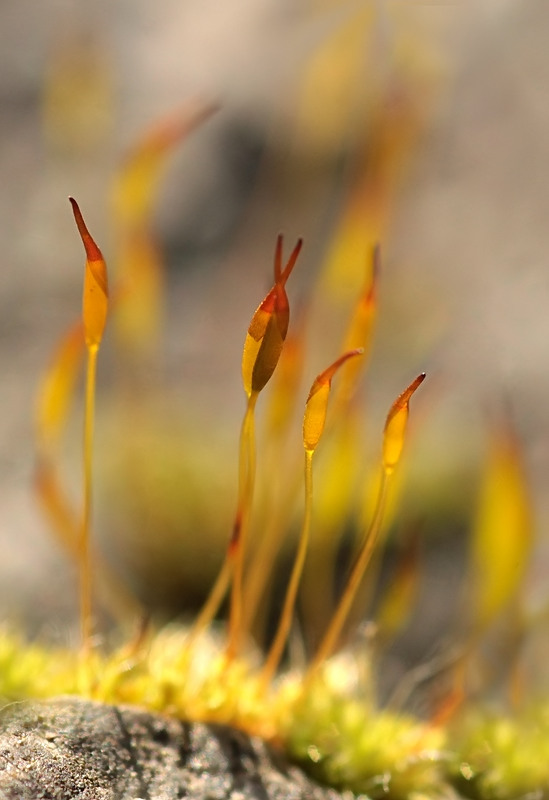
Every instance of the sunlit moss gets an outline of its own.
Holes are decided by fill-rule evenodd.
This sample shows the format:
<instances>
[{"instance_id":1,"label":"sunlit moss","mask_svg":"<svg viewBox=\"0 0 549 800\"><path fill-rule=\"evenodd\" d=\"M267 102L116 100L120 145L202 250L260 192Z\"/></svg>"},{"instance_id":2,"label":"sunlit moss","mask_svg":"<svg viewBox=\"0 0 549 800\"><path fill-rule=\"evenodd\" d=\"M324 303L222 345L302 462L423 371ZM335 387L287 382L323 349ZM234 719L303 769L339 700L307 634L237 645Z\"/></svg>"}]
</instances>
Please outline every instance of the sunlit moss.
<instances>
[{"instance_id":1,"label":"sunlit moss","mask_svg":"<svg viewBox=\"0 0 549 800\"><path fill-rule=\"evenodd\" d=\"M93 698L112 703L128 703L184 718L228 723L282 744L291 756L301 762L322 781L372 796L406 797L412 791L426 791L443 786L444 732L406 716L377 711L373 703L341 689L351 665L343 658L324 667L310 683L303 685L303 675L295 671L283 675L265 692L259 679L259 658L227 661L223 649L224 636L206 635L194 644L191 652L186 647L187 630L172 626L156 634L132 653L127 646L106 656L94 651L92 658L93 682L91 692ZM4 632L0 639L0 695L7 701L78 693L78 657L74 652L26 645L19 638Z\"/></svg>"},{"instance_id":2,"label":"sunlit moss","mask_svg":"<svg viewBox=\"0 0 549 800\"><path fill-rule=\"evenodd\" d=\"M278 743L295 760L321 782L373 798L411 800L464 797L482 800L510 800L521 797L542 797L549 789L549 711L546 703L512 717L471 708L458 722L444 728L408 715L378 709L369 681L357 673L356 659L347 654L335 658L319 671L312 682L303 684L303 675L296 670L279 676L267 693L262 691L259 676L260 656L226 663L223 632L203 636L190 652L186 648L188 630L174 625L155 634L133 651L127 645L107 655L94 650L92 698L111 703L127 703L184 718L228 723ZM21 637L4 630L0 636L0 696L6 702L78 693L78 656L74 650L46 648L25 643Z\"/></svg>"},{"instance_id":3,"label":"sunlit moss","mask_svg":"<svg viewBox=\"0 0 549 800\"><path fill-rule=\"evenodd\" d=\"M462 793L468 797L486 800L509 800L522 797L545 797L549 789L549 709L545 701L538 706L520 711L513 715L487 710L469 709L451 734L454 745L454 753L450 770L451 776Z\"/></svg>"},{"instance_id":4,"label":"sunlit moss","mask_svg":"<svg viewBox=\"0 0 549 800\"><path fill-rule=\"evenodd\" d=\"M407 715L381 710L377 707L373 690L364 685L364 676L357 678L352 656L340 656L327 663L292 708L285 732L290 752L306 765L307 769L323 781L339 788L352 788L355 792L372 797L406 798L413 796L438 796L445 786L446 736L443 730ZM358 682L349 692L350 675Z\"/></svg>"}]
</instances>

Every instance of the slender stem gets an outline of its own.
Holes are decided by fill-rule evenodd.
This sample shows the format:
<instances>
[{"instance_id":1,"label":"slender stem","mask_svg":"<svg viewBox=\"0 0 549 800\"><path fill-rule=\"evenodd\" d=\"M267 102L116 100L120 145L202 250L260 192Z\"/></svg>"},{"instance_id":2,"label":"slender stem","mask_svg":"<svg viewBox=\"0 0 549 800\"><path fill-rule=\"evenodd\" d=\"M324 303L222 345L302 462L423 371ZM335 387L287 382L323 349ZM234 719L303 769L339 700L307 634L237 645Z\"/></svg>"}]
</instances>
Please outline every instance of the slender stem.
<instances>
[{"instance_id":1,"label":"slender stem","mask_svg":"<svg viewBox=\"0 0 549 800\"><path fill-rule=\"evenodd\" d=\"M305 505L304 518L298 547L277 631L261 674L261 681L265 687L272 678L279 664L289 633L299 586L307 552L310 534L312 511L313 484L312 475L312 460L314 451L306 449L305 454Z\"/></svg>"},{"instance_id":2,"label":"slender stem","mask_svg":"<svg viewBox=\"0 0 549 800\"><path fill-rule=\"evenodd\" d=\"M234 552L234 547L238 548L237 552L241 553L246 542L242 540L246 530L243 520L243 512L246 506L247 498L253 496L253 475L255 471L254 412L257 394L252 394L249 398L240 433L239 452L239 481L237 510L235 518L235 527L238 538L230 542L229 549L217 578L199 615L191 628L187 642L188 649L192 646L200 634L204 631L214 618L226 594L231 575L239 561ZM233 625L237 624L241 625L242 613L242 589L236 600L237 604L237 620L233 620L234 608L235 579L233 585L231 600L231 620ZM237 644L232 642L230 633L229 640L229 646Z\"/></svg>"},{"instance_id":3,"label":"slender stem","mask_svg":"<svg viewBox=\"0 0 549 800\"><path fill-rule=\"evenodd\" d=\"M388 486L390 482L391 473L385 469L382 473L380 487L372 520L356 560L352 568L346 585L338 606L305 677L306 682L322 663L331 656L337 646L340 636L366 569L372 555L380 533L386 504Z\"/></svg>"},{"instance_id":4,"label":"slender stem","mask_svg":"<svg viewBox=\"0 0 549 800\"><path fill-rule=\"evenodd\" d=\"M271 577L273 568L286 531L289 510L295 506L300 481L293 478L298 473L297 462L291 464L285 473L285 477L292 476L287 485L272 508L268 508L262 516L265 520L265 526L262 530L262 536L257 548L253 554L244 588L244 625L246 629L253 624L263 599L269 577ZM272 460L273 465L281 463L281 458Z\"/></svg>"},{"instance_id":5,"label":"slender stem","mask_svg":"<svg viewBox=\"0 0 549 800\"><path fill-rule=\"evenodd\" d=\"M83 462L84 471L83 516L79 546L80 598L80 611L81 645L83 656L88 656L91 648L92 626L92 575L90 550L91 524L93 496L93 448L95 405L95 392L98 345L88 346L84 423Z\"/></svg>"},{"instance_id":6,"label":"slender stem","mask_svg":"<svg viewBox=\"0 0 549 800\"><path fill-rule=\"evenodd\" d=\"M239 458L239 483L238 502L233 531L233 535L229 548L229 557L233 562L233 580L232 584L229 625L229 637L226 656L230 659L236 656L244 633L242 624L243 616L242 608L243 602L243 579L247 545L249 521L253 500L256 462L255 449L255 408L258 396L258 392L253 392L249 395L240 435Z\"/></svg>"},{"instance_id":7,"label":"slender stem","mask_svg":"<svg viewBox=\"0 0 549 800\"><path fill-rule=\"evenodd\" d=\"M186 645L189 649L204 630L205 630L214 618L226 594L229 584L232 568L232 562L230 558L226 556L217 578L198 616L192 626L186 641Z\"/></svg>"}]
</instances>

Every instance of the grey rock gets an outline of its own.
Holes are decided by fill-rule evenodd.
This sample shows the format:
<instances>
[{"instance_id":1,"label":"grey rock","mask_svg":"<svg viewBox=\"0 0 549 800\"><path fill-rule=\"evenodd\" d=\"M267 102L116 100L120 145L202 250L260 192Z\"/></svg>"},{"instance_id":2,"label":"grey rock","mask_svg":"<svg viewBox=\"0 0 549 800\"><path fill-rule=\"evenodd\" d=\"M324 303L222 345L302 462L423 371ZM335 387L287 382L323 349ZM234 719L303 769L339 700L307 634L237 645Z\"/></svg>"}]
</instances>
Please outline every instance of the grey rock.
<instances>
[{"instance_id":1,"label":"grey rock","mask_svg":"<svg viewBox=\"0 0 549 800\"><path fill-rule=\"evenodd\" d=\"M10 704L0 714L0 800L174 800L179 797L193 800L341 800L341 795L330 789L320 787L258 739L226 726L178 721L127 706L115 706L67 697L49 701Z\"/></svg>"}]
</instances>

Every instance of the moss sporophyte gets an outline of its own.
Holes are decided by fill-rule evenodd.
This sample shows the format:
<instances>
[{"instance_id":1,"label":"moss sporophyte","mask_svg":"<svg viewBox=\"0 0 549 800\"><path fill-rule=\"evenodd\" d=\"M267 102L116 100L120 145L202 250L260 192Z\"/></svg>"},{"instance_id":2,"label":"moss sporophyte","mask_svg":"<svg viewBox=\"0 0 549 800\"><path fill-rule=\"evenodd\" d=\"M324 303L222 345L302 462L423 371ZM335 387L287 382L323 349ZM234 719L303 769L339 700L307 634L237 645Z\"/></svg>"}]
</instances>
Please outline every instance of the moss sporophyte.
<instances>
[{"instance_id":1,"label":"moss sporophyte","mask_svg":"<svg viewBox=\"0 0 549 800\"><path fill-rule=\"evenodd\" d=\"M423 719L392 707L381 708L376 700L374 646L362 640L350 645L349 620L365 574L385 540L397 493L394 481L406 440L410 401L426 375L418 374L389 406L380 441L379 471L362 494L376 492L328 624L307 659L293 659L288 645L303 571L315 530L315 505L330 497L329 519L334 539L344 526L350 481L331 480L332 473L345 472L350 444L357 448L358 387L367 363L376 311L381 247L372 241L365 251L366 282L351 306L341 346L312 382L309 393L300 400L299 381L303 369L304 319L291 326L287 285L300 257L301 241L286 256L282 235L275 242L274 283L253 314L245 338L241 369L246 401L240 435L236 511L228 521L225 561L204 605L190 627L174 623L157 630L144 622L132 640L110 649L97 643L93 609L101 592L137 619L144 617L136 601L100 554L93 533L95 371L107 317L118 323L128 357L136 359L156 335L163 268L151 232L153 190L169 149L212 111L201 107L155 128L133 152L117 177L115 212L118 240L116 280L109 290L106 263L74 199L70 201L86 255L82 318L64 334L38 395L36 493L54 532L76 562L80 580L81 647L72 652L25 642L24 637L4 629L0 639L0 695L7 701L72 693L114 703L128 703L185 719L224 722L275 742L320 781L374 798L466 797L493 798L540 797L549 791L549 704L538 704L533 711L521 694L519 658L509 671L516 712L483 711L469 676L478 676L484 638L518 596L530 548L530 513L518 446L509 428L499 426L487 463L473 538L475 622L437 667L446 675L445 689ZM300 484L304 487L301 527L278 618L263 654L252 641L253 612L259 605L286 532ZM277 498L259 531L255 523L257 487L256 450L278 448L290 431L293 411L302 407L303 481L289 468L278 474ZM76 510L61 477L60 450L83 362L87 362L84 419L82 507ZM417 582L417 561L408 549L377 606L377 637L381 643L405 625ZM315 458L329 442L332 459L320 493L315 492ZM256 407L270 391L265 440L256 438ZM341 228L359 225L354 200ZM226 598L229 608L227 626L213 622Z\"/></svg>"}]
</instances>

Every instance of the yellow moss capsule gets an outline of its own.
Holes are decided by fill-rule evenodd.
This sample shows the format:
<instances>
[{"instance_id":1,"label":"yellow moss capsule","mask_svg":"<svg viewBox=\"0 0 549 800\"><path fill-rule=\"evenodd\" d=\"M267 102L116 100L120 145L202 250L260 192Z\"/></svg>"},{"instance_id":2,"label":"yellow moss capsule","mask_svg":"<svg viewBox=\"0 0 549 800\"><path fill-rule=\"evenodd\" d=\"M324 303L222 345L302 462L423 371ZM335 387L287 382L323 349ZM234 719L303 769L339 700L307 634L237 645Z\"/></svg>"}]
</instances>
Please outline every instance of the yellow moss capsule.
<instances>
[{"instance_id":1,"label":"yellow moss capsule","mask_svg":"<svg viewBox=\"0 0 549 800\"><path fill-rule=\"evenodd\" d=\"M61 342L51 364L44 377L37 401L37 436L41 446L50 446L58 441L62 429L67 419L70 405L73 397L75 385L82 362L85 349L82 324L80 321L66 333Z\"/></svg>"},{"instance_id":2,"label":"yellow moss capsule","mask_svg":"<svg viewBox=\"0 0 549 800\"><path fill-rule=\"evenodd\" d=\"M192 100L185 107L162 119L149 129L131 150L117 174L113 191L113 199L115 220L119 228L128 228L133 231L149 222L152 214L158 184L169 156L176 145L182 143L193 130L212 115L216 109L215 105Z\"/></svg>"},{"instance_id":3,"label":"yellow moss capsule","mask_svg":"<svg viewBox=\"0 0 549 800\"><path fill-rule=\"evenodd\" d=\"M253 392L259 393L264 387L274 372L283 348L285 331L280 327L280 321L274 311L268 311L260 307L255 314L247 334L244 347L242 365L242 372L245 391L248 396Z\"/></svg>"},{"instance_id":4,"label":"yellow moss capsule","mask_svg":"<svg viewBox=\"0 0 549 800\"><path fill-rule=\"evenodd\" d=\"M385 423L382 452L383 469L387 472L392 472L396 467L400 459L404 445L409 411L409 400L425 378L425 373L421 373L399 396L391 407Z\"/></svg>"},{"instance_id":5,"label":"yellow moss capsule","mask_svg":"<svg viewBox=\"0 0 549 800\"><path fill-rule=\"evenodd\" d=\"M106 322L108 306L108 283L106 265L100 250L91 236L86 226L76 201L71 197L70 199L75 219L86 253L86 263L83 296L83 320L85 341L88 348L98 348L102 338Z\"/></svg>"},{"instance_id":6,"label":"yellow moss capsule","mask_svg":"<svg viewBox=\"0 0 549 800\"><path fill-rule=\"evenodd\" d=\"M193 100L175 113L164 118L147 130L131 149L116 174L112 191L113 224L116 244L115 259L117 280L123 290L115 322L120 341L135 357L152 356L159 342L164 296L164 265L152 231L152 218L159 188L167 163L175 148L184 142L194 129L209 117L216 108L212 105Z\"/></svg>"},{"instance_id":7,"label":"yellow moss capsule","mask_svg":"<svg viewBox=\"0 0 549 800\"><path fill-rule=\"evenodd\" d=\"M513 430L508 424L500 427L492 435L484 469L473 530L471 560L475 625L480 629L487 627L502 611L516 595L521 586L531 553L533 524L532 504L519 445Z\"/></svg>"},{"instance_id":8,"label":"yellow moss capsule","mask_svg":"<svg viewBox=\"0 0 549 800\"><path fill-rule=\"evenodd\" d=\"M339 367L349 359L357 355L363 355L363 350L359 348L348 352L339 357L333 364L317 376L311 387L306 403L303 425L303 441L305 449L310 452L315 451L324 429L332 378Z\"/></svg>"},{"instance_id":9,"label":"yellow moss capsule","mask_svg":"<svg viewBox=\"0 0 549 800\"><path fill-rule=\"evenodd\" d=\"M289 323L289 301L284 287L295 264L302 246L301 238L297 243L284 270L281 269L282 246L282 237L278 236L275 257L275 283L255 312L250 323L245 341L242 362L242 373L244 388L248 398L253 393L259 393L273 374L281 354Z\"/></svg>"}]
</instances>

